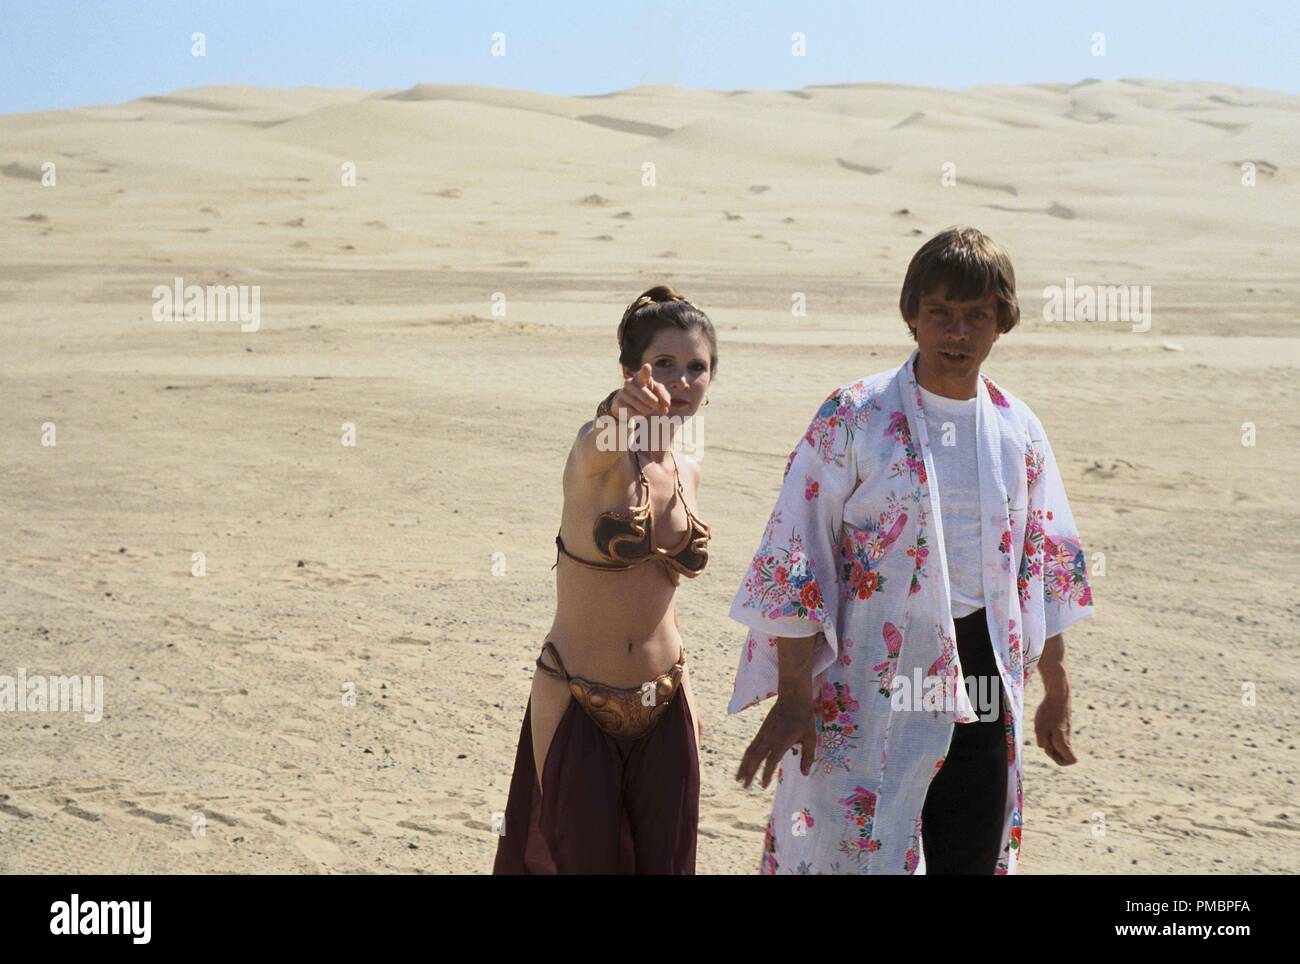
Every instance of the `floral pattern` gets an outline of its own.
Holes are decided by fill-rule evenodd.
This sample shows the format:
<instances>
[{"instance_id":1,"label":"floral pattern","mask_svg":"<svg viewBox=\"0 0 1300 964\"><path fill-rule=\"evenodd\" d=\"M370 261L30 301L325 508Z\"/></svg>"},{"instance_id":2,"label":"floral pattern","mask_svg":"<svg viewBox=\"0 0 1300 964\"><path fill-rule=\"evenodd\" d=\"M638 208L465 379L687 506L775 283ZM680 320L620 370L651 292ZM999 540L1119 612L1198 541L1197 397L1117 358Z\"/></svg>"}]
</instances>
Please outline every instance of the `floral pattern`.
<instances>
[{"instance_id":1,"label":"floral pattern","mask_svg":"<svg viewBox=\"0 0 1300 964\"><path fill-rule=\"evenodd\" d=\"M853 753L858 739L856 717L859 708L858 701L852 697L848 685L839 681L831 682L824 682L819 695L814 702L814 716L818 734L817 759L824 772L829 773L837 767L851 771L853 766Z\"/></svg>"},{"instance_id":2,"label":"floral pattern","mask_svg":"<svg viewBox=\"0 0 1300 964\"><path fill-rule=\"evenodd\" d=\"M805 441L816 450L824 463L845 466L845 454L851 449L856 432L867 424L870 412L860 404L863 394L863 382L857 382L833 391L820 407L805 435Z\"/></svg>"},{"instance_id":3,"label":"floral pattern","mask_svg":"<svg viewBox=\"0 0 1300 964\"><path fill-rule=\"evenodd\" d=\"M1010 408L1010 404L1002 393L987 376L980 375L987 389L992 404L1001 408Z\"/></svg>"},{"instance_id":4,"label":"floral pattern","mask_svg":"<svg viewBox=\"0 0 1300 964\"><path fill-rule=\"evenodd\" d=\"M1023 658L1020 634L1017 630L1017 621L1013 618L1009 620L1008 637L1008 673L1013 679L1022 673L1022 664Z\"/></svg>"},{"instance_id":5,"label":"floral pattern","mask_svg":"<svg viewBox=\"0 0 1300 964\"><path fill-rule=\"evenodd\" d=\"M1042 542L1044 577L1044 591L1049 598L1059 602L1074 603L1081 606L1091 605L1091 589L1086 577L1085 555L1078 541L1067 536L1059 536L1056 540L1044 534Z\"/></svg>"},{"instance_id":6,"label":"floral pattern","mask_svg":"<svg viewBox=\"0 0 1300 964\"><path fill-rule=\"evenodd\" d=\"M1021 769L1016 764L1016 749L1013 744L1009 749L1009 767L1014 776L1015 792L1004 843L1002 856L997 863L995 873L999 875L1009 874L1018 863L1021 851L1023 819L1023 787ZM1014 744L1015 736L1015 726L1009 709L1004 717L1007 721L1008 740Z\"/></svg>"},{"instance_id":7,"label":"floral pattern","mask_svg":"<svg viewBox=\"0 0 1300 964\"><path fill-rule=\"evenodd\" d=\"M1045 454L1030 442L1026 442L1025 460L1028 486L1032 488L1042 473L1045 459Z\"/></svg>"},{"instance_id":8,"label":"floral pattern","mask_svg":"<svg viewBox=\"0 0 1300 964\"><path fill-rule=\"evenodd\" d=\"M850 794L838 801L844 809L843 814L852 835L840 840L840 850L854 860L861 861L879 848L881 841L872 837L872 832L875 818L877 794L861 786L856 786Z\"/></svg>"},{"instance_id":9,"label":"floral pattern","mask_svg":"<svg viewBox=\"0 0 1300 964\"><path fill-rule=\"evenodd\" d=\"M909 587L909 595L913 595L921 591L921 580L926 574L925 566L929 553L928 543L923 529L918 531L915 541L907 550L907 555L914 559L914 566Z\"/></svg>"},{"instance_id":10,"label":"floral pattern","mask_svg":"<svg viewBox=\"0 0 1300 964\"><path fill-rule=\"evenodd\" d=\"M928 668L928 679L937 682L938 689L930 699L939 701L941 707L956 706L958 698L958 687L962 684L957 650L954 638L940 628L941 654ZM916 694L918 698L922 695Z\"/></svg>"},{"instance_id":11,"label":"floral pattern","mask_svg":"<svg viewBox=\"0 0 1300 964\"><path fill-rule=\"evenodd\" d=\"M902 458L893 464L891 471L891 477L913 478L922 485L926 484L927 476L924 461L914 444L906 415L900 411L893 411L890 416L890 421L886 429L886 435L899 441L903 447Z\"/></svg>"},{"instance_id":12,"label":"floral pattern","mask_svg":"<svg viewBox=\"0 0 1300 964\"><path fill-rule=\"evenodd\" d=\"M745 584L750 594L750 602L768 618L793 617L806 618L819 622L827 621L823 597L801 538L793 531L785 544L776 546L771 553L756 555Z\"/></svg>"},{"instance_id":13,"label":"floral pattern","mask_svg":"<svg viewBox=\"0 0 1300 964\"><path fill-rule=\"evenodd\" d=\"M872 668L877 675L878 689L879 694L888 698L892 693L897 663L903 642L903 636L893 622L886 622L882 628L882 635L886 648L886 659Z\"/></svg>"},{"instance_id":14,"label":"floral pattern","mask_svg":"<svg viewBox=\"0 0 1300 964\"><path fill-rule=\"evenodd\" d=\"M842 582L851 594L864 601L885 586L886 580L881 570L883 557L894 545L907 523L907 514L899 512L894 518L887 509L875 522L870 521L862 528L844 525L839 547Z\"/></svg>"},{"instance_id":15,"label":"floral pattern","mask_svg":"<svg viewBox=\"0 0 1300 964\"><path fill-rule=\"evenodd\" d=\"M918 815L904 860L904 872L908 874L914 874L918 867L921 848L922 819Z\"/></svg>"}]
</instances>

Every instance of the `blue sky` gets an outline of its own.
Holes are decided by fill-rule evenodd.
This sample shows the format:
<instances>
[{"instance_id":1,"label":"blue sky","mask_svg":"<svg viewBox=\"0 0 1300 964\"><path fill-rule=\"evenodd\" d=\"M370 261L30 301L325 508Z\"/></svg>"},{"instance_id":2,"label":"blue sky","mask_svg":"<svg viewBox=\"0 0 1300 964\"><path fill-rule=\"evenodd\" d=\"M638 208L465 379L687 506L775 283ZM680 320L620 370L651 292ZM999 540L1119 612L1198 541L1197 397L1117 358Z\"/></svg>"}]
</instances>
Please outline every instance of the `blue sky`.
<instances>
[{"instance_id":1,"label":"blue sky","mask_svg":"<svg viewBox=\"0 0 1300 964\"><path fill-rule=\"evenodd\" d=\"M444 2L209 0L98 0L35 2L0 0L0 114L110 103L187 87L217 84L399 88L420 82L482 84L566 94L602 93L647 83L725 89L788 89L823 83L888 82L960 89L982 83L1022 83L1129 77L1216 81L1299 93L1300 4L1292 2L1227 3L1169 2L908 2L719 2L546 0ZM200 30L206 37L206 57L191 56L191 35ZM791 34L806 35L806 56L791 56ZM492 57L492 34L504 32L506 57ZM1091 55L1093 33L1105 34L1105 56Z\"/></svg>"}]
</instances>

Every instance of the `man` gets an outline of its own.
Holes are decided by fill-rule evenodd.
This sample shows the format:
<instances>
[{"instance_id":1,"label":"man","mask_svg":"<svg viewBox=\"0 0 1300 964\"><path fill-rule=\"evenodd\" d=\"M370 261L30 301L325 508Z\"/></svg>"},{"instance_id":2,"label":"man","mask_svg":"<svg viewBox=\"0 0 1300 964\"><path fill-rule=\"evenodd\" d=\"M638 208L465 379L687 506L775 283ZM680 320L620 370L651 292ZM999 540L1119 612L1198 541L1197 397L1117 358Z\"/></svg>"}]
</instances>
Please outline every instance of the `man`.
<instances>
[{"instance_id":1,"label":"man","mask_svg":"<svg viewBox=\"0 0 1300 964\"><path fill-rule=\"evenodd\" d=\"M979 372L995 343L1020 320L1012 264L1000 246L972 227L955 227L932 238L912 257L899 305L918 347L903 366L842 386L826 399L788 461L783 487L754 560L732 603L731 616L751 629L740 663L729 713L777 696L736 775L747 788L761 765L764 788L776 769L777 785L761 866L763 873L1014 873L1018 863L1022 807L1022 727L1024 686L1036 664L1047 690L1034 722L1038 745L1060 766L1076 762L1070 744L1070 693L1062 632L1093 610L1084 557L1051 447L1033 411Z\"/></svg>"}]
</instances>

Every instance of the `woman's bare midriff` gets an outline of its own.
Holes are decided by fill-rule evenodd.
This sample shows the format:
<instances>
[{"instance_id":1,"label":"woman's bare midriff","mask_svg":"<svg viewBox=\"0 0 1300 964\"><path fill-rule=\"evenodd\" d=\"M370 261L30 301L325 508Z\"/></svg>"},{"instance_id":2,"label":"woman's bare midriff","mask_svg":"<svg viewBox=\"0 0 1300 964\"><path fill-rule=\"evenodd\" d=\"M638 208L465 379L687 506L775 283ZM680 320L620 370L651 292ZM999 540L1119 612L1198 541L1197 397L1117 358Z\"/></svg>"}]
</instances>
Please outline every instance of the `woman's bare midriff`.
<instances>
[{"instance_id":1,"label":"woman's bare midriff","mask_svg":"<svg viewBox=\"0 0 1300 964\"><path fill-rule=\"evenodd\" d=\"M682 643L675 619L675 588L662 562L648 562L626 572L596 572L562 557L557 567L557 615L546 638L553 643L569 675L619 688L636 688L670 670L679 657ZM541 782L550 743L572 697L566 683L539 670L533 675L531 723L536 774Z\"/></svg>"}]
</instances>

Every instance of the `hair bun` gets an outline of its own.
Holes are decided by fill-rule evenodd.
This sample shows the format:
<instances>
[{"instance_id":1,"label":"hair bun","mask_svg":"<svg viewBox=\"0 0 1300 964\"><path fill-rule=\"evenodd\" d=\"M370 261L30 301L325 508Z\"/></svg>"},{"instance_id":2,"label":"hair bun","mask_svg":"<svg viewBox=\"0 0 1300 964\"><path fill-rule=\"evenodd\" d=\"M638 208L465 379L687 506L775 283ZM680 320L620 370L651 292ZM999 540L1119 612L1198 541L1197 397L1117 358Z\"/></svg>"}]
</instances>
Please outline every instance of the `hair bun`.
<instances>
[{"instance_id":1,"label":"hair bun","mask_svg":"<svg viewBox=\"0 0 1300 964\"><path fill-rule=\"evenodd\" d=\"M619 325L617 334L618 346L622 348L626 329L629 322L639 310L653 304L666 304L674 302L681 302L688 305L692 304L686 298L667 285L659 285L647 290L640 295L631 303L626 308Z\"/></svg>"}]
</instances>

